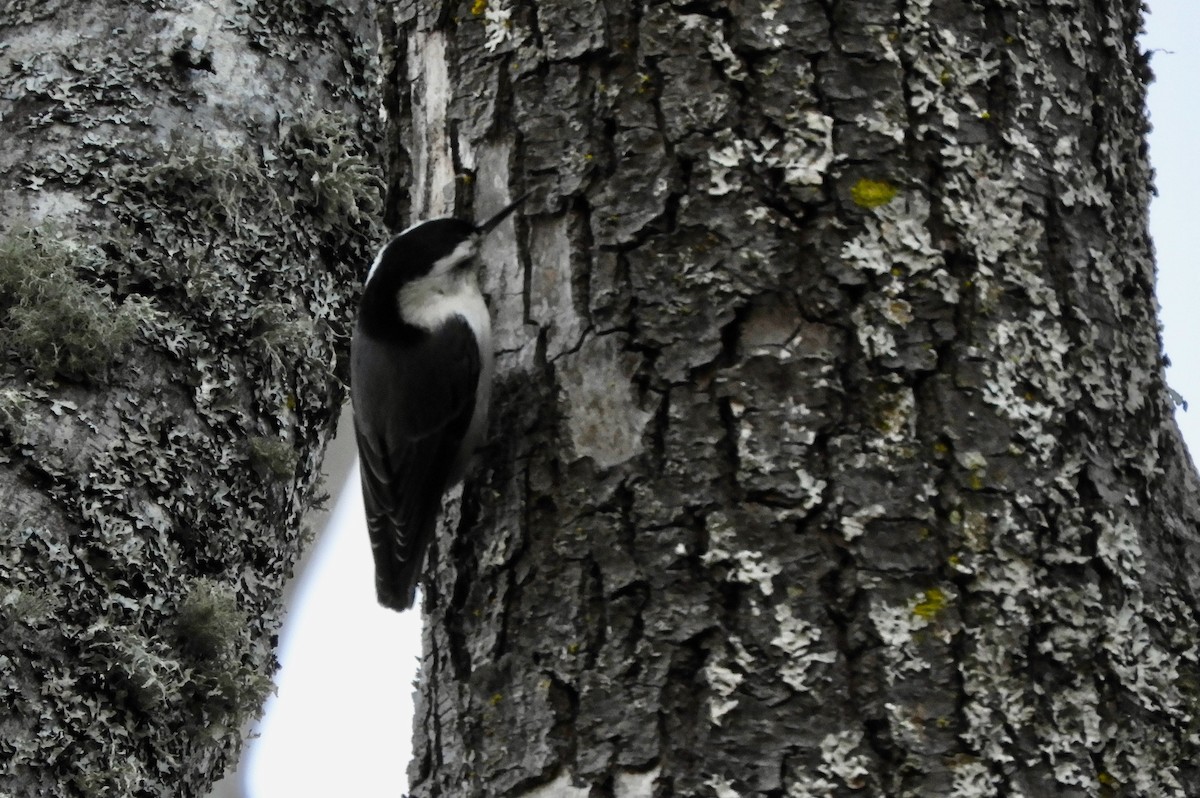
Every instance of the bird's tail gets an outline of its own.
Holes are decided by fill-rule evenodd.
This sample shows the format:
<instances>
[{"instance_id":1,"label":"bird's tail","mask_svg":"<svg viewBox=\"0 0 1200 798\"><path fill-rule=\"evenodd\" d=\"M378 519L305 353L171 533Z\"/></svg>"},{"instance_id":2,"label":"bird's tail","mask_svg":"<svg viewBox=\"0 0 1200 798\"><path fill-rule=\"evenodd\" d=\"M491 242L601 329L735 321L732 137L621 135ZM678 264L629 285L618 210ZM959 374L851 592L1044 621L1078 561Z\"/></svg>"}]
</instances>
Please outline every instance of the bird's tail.
<instances>
[{"instance_id":1,"label":"bird's tail","mask_svg":"<svg viewBox=\"0 0 1200 798\"><path fill-rule=\"evenodd\" d=\"M393 519L385 525L390 527L385 534L375 540L372 549L374 555L377 599L384 606L401 612L412 607L415 601L415 592L423 572L427 549L435 536L439 505L435 503L428 503L432 506L412 508L399 519Z\"/></svg>"}]
</instances>

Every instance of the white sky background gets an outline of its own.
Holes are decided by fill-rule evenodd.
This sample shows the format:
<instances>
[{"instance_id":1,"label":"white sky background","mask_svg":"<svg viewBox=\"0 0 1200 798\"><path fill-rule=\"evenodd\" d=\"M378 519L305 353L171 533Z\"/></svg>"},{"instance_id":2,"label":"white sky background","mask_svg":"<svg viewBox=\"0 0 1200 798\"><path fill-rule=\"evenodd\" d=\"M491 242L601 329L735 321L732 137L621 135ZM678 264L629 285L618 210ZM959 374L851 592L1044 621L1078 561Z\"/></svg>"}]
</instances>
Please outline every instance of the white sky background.
<instances>
[{"instance_id":1,"label":"white sky background","mask_svg":"<svg viewBox=\"0 0 1200 798\"><path fill-rule=\"evenodd\" d=\"M406 772L411 748L412 694L421 648L421 615L414 610L402 614L380 607L375 600L374 575L356 463L342 489L291 606L279 652L281 667L276 676L277 693L268 703L257 740L250 742L246 793L251 798L296 797L400 798L407 786Z\"/></svg>"},{"instance_id":2,"label":"white sky background","mask_svg":"<svg viewBox=\"0 0 1200 798\"><path fill-rule=\"evenodd\" d=\"M405 792L411 735L413 681L420 652L420 615L414 611L400 614L380 608L374 600L373 571L355 468L341 494L299 588L282 639L277 696L269 701L258 739L251 743L245 789L249 798L352 796L359 798L397 798ZM1152 61L1157 80L1149 92L1152 122L1151 151L1159 194L1152 206L1151 226L1156 245L1165 347L1173 365L1168 374L1172 387L1191 403L1191 412L1177 411L1177 419L1194 452L1200 452L1200 282L1195 260L1200 248L1190 235L1200 232L1197 210L1200 205L1200 92L1196 89L1200 79L1200 0L1150 0L1145 46L1155 52Z\"/></svg>"},{"instance_id":3,"label":"white sky background","mask_svg":"<svg viewBox=\"0 0 1200 798\"><path fill-rule=\"evenodd\" d=\"M1153 53L1151 63L1157 78L1149 93L1150 116L1154 129L1150 136L1150 149L1158 195L1151 204L1151 229L1157 253L1158 273L1157 293L1164 330L1164 348L1173 365L1168 370L1168 383L1189 402L1190 411L1176 410L1176 418L1195 459L1200 452L1200 310L1196 306L1200 296L1200 269L1196 269L1200 245L1189 236L1200 231L1197 216L1200 194L1200 45L1200 0L1150 0L1144 46Z\"/></svg>"}]
</instances>

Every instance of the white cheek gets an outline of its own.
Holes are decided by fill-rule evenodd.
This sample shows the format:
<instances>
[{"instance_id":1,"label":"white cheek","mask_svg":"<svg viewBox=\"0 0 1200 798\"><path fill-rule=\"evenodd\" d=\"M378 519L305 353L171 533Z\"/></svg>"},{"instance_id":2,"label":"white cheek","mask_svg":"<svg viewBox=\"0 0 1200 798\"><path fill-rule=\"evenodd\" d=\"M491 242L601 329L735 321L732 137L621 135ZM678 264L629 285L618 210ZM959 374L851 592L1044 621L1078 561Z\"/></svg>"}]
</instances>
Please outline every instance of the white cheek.
<instances>
[{"instance_id":1,"label":"white cheek","mask_svg":"<svg viewBox=\"0 0 1200 798\"><path fill-rule=\"evenodd\" d=\"M412 282L400 291L397 298L400 315L406 322L433 332L454 317L461 317L468 323L481 345L490 345L490 321L487 309L473 273L448 275L433 274Z\"/></svg>"}]
</instances>

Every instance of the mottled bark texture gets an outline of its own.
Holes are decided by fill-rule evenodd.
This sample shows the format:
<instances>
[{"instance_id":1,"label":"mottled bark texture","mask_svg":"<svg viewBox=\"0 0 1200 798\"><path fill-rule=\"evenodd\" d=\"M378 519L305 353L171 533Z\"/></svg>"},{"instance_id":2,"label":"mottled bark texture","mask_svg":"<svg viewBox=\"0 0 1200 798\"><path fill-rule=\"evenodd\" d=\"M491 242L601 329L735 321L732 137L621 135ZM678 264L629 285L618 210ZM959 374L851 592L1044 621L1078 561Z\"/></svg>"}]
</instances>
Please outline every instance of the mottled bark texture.
<instances>
[{"instance_id":1,"label":"mottled bark texture","mask_svg":"<svg viewBox=\"0 0 1200 798\"><path fill-rule=\"evenodd\" d=\"M533 188L537 199L485 255L500 358L491 447L466 495L456 536L443 534L426 599L428 620L411 779L414 796L656 796L1200 796L1197 482L1172 420L1156 331L1143 102L1149 71L1135 40L1141 19L1137 0L907 0L480 1L398 3L389 33L396 162L412 163L416 214L446 201L436 190L455 181L460 210L492 210L509 194Z\"/></svg>"},{"instance_id":2,"label":"mottled bark texture","mask_svg":"<svg viewBox=\"0 0 1200 798\"><path fill-rule=\"evenodd\" d=\"M318 495L319 462L342 405L349 308L374 231L382 181L367 149L377 104L373 91L374 19L360 4L239 0L5 2L0 30L0 444L0 796L200 796L240 745L239 734L270 688L282 586L302 548L301 516Z\"/></svg>"}]
</instances>

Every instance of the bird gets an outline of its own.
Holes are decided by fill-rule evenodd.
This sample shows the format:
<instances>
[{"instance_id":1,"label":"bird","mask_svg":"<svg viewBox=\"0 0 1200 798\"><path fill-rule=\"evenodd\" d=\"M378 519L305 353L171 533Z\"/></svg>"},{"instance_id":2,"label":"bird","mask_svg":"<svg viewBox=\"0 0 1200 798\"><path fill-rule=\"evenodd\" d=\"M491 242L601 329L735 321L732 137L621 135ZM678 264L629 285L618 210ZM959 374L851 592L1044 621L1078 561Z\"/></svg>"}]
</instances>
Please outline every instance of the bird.
<instances>
[{"instance_id":1,"label":"bird","mask_svg":"<svg viewBox=\"0 0 1200 798\"><path fill-rule=\"evenodd\" d=\"M380 249L366 276L351 341L351 399L367 525L374 561L377 602L401 612L413 606L427 550L434 537L443 493L463 479L472 453L485 437L493 368L490 315L478 284L477 263L481 240L527 198L525 194L479 225L457 217L420 221L395 236Z\"/></svg>"}]
</instances>

